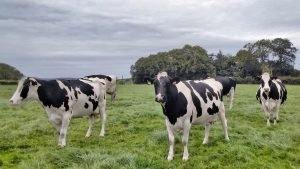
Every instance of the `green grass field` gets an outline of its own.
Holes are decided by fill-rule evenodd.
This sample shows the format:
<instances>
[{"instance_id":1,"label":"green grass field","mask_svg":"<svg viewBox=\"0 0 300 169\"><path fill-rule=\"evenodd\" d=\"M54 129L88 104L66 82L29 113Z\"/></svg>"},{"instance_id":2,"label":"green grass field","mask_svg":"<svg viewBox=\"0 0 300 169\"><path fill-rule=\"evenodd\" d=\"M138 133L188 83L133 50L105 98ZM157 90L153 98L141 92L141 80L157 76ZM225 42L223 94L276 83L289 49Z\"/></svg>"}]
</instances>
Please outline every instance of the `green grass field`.
<instances>
[{"instance_id":1,"label":"green grass field","mask_svg":"<svg viewBox=\"0 0 300 169\"><path fill-rule=\"evenodd\" d=\"M300 168L300 86L287 86L288 94L288 101L280 108L280 122L275 126L267 128L262 108L256 100L255 96L258 85L238 85L233 110L226 112L230 142L224 141L223 132L219 121L214 124L211 131L208 145L202 145L204 134L204 127L200 125L193 125L189 140L189 152L190 158L186 163L182 161L183 147L181 143L181 132L176 138L174 161L170 162L166 160L168 149L168 141L164 118L160 105L154 102L154 91L153 86L141 85L119 85L116 103L107 105L107 121L105 137L99 137L100 127L100 118L97 119L93 129L93 136L85 139L85 135L88 125L88 118L73 119L68 130L67 146L63 148L57 147L58 135L48 121L47 116L40 104L36 102L30 102L15 106L8 105L8 101L17 86L11 85L1 85L0 90L0 168L30 168L34 169L43 168L102 168L116 169L123 168L136 168L140 169L149 168L184 168L188 169L195 168L225 168L229 169L238 168L268 168L273 169ZM225 98L225 105L228 110L228 98Z\"/></svg>"}]
</instances>

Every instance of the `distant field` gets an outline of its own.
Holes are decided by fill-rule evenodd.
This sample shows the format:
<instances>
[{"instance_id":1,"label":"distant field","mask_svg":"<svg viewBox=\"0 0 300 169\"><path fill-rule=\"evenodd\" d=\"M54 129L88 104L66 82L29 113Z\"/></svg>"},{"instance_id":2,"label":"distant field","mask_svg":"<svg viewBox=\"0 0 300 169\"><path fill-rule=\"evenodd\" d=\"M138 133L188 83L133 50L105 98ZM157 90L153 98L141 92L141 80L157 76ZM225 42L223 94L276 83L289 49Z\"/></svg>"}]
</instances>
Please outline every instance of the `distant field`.
<instances>
[{"instance_id":1,"label":"distant field","mask_svg":"<svg viewBox=\"0 0 300 169\"><path fill-rule=\"evenodd\" d=\"M18 168L22 169L29 168L35 169L56 168L106 168L110 169L129 168L136 168L140 169L149 168L184 168L189 169L194 168L198 169L205 168L247 169L260 168L280 169L289 168L300 168L300 86L287 86L288 94L288 101L280 108L280 123L267 129L262 108L255 99L257 85L237 85L236 97L233 110L226 112L228 122L230 142L223 141L223 132L219 121L211 128L209 145L202 145L204 134L204 127L200 125L192 126L189 142L189 149L190 159L186 162L182 161L183 147L181 143L181 134L177 135L174 160L170 163L166 160L168 149L168 143L167 134L164 122L164 117L160 105L154 102L154 95L153 86L141 85L119 85L116 103L110 104L108 100L106 133L106 137L98 137L100 130L100 121L98 117L94 127L93 136L89 138L84 138L88 125L88 118L73 119L68 130L67 146L63 148L57 147L58 135L48 121L47 116L39 103L35 102L25 103L18 106L9 106L8 100L16 88L16 85L1 85L0 91L0 168ZM225 97L225 105L228 110L228 99Z\"/></svg>"}]
</instances>

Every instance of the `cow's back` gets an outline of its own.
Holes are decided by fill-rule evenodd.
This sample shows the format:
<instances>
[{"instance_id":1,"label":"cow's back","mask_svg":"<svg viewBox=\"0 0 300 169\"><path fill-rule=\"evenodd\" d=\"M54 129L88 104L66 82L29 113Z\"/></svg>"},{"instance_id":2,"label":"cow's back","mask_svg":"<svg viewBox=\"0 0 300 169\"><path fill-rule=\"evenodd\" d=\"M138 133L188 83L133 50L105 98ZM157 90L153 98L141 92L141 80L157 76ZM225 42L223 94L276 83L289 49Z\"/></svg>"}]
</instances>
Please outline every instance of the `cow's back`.
<instances>
[{"instance_id":1,"label":"cow's back","mask_svg":"<svg viewBox=\"0 0 300 169\"><path fill-rule=\"evenodd\" d=\"M194 123L205 123L208 121L215 121L217 113L219 112L220 106L224 106L222 104L222 97L221 93L222 91L222 87L221 83L216 81L213 79L205 79L207 80L203 80L199 81L199 80L182 81L182 84L186 87L185 91L187 89L189 94L185 94L188 102L188 110L193 113L192 114L191 121Z\"/></svg>"},{"instance_id":2,"label":"cow's back","mask_svg":"<svg viewBox=\"0 0 300 169\"><path fill-rule=\"evenodd\" d=\"M222 92L223 95L227 95L230 91L232 88L232 86L235 90L236 85L236 81L233 79L229 77L226 77L218 76L214 79L222 84L223 87Z\"/></svg>"}]
</instances>

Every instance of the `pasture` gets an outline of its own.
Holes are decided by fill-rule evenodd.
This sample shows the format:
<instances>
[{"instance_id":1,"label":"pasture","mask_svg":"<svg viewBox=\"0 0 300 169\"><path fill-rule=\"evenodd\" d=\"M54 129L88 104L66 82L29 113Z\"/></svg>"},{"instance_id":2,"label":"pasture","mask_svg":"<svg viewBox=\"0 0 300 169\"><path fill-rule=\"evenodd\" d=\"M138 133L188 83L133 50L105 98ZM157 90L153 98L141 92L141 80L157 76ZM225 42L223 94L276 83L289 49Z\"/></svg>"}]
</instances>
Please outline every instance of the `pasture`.
<instances>
[{"instance_id":1,"label":"pasture","mask_svg":"<svg viewBox=\"0 0 300 169\"><path fill-rule=\"evenodd\" d=\"M189 149L190 159L186 162L182 161L183 147L181 143L181 134L177 135L174 156L174 161L167 162L168 141L164 118L160 105L154 102L154 90L152 85L119 85L116 102L112 104L108 101L107 108L107 121L105 137L99 137L100 127L100 120L98 116L93 129L93 135L89 138L85 138L85 134L88 127L88 118L73 119L70 124L67 137L67 146L63 148L57 147L58 135L49 122L46 113L37 102L30 102L15 106L8 105L8 101L15 89L16 85L1 85L0 90L0 168L30 168L34 169L57 168L107 168L111 169L128 168L184 168L188 169L195 168L225 168L229 169L236 168L300 168L300 86L287 85L288 95L287 101L280 109L280 120L278 125L267 128L262 108L255 98L258 85L237 85L233 110L228 110L229 105L228 98L224 98L228 123L229 142L224 141L223 132L219 120L214 124L211 130L208 145L202 145L204 134L204 127L200 125L193 125L189 140Z\"/></svg>"}]
</instances>

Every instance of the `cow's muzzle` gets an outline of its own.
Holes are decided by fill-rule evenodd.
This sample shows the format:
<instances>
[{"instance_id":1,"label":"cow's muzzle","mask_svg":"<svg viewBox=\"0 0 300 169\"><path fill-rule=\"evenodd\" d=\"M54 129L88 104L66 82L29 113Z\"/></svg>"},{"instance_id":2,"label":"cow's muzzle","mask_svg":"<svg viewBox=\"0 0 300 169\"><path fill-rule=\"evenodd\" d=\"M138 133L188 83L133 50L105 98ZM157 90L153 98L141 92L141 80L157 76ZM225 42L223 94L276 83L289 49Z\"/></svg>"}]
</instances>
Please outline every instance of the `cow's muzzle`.
<instances>
[{"instance_id":1,"label":"cow's muzzle","mask_svg":"<svg viewBox=\"0 0 300 169\"><path fill-rule=\"evenodd\" d=\"M270 92L270 88L265 88L262 90L266 93L269 93Z\"/></svg>"},{"instance_id":2,"label":"cow's muzzle","mask_svg":"<svg viewBox=\"0 0 300 169\"><path fill-rule=\"evenodd\" d=\"M166 101L166 97L164 95L158 94L157 96L156 94L155 101L161 103L165 103Z\"/></svg>"}]
</instances>

